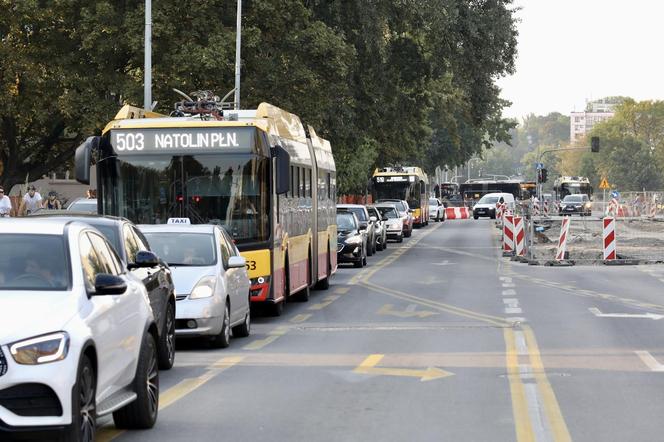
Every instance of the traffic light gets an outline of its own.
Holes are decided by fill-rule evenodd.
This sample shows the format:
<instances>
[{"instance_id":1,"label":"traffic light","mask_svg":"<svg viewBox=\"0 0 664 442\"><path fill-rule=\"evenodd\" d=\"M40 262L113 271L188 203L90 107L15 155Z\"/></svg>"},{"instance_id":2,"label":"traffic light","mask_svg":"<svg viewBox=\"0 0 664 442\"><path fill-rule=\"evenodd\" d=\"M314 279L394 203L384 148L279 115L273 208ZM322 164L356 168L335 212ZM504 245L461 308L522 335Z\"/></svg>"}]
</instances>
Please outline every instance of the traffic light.
<instances>
[{"instance_id":1,"label":"traffic light","mask_svg":"<svg viewBox=\"0 0 664 442\"><path fill-rule=\"evenodd\" d=\"M546 182L548 177L547 178L548 173L547 169L543 168L544 169L538 169L537 174L538 183L544 183Z\"/></svg>"},{"instance_id":2,"label":"traffic light","mask_svg":"<svg viewBox=\"0 0 664 442\"><path fill-rule=\"evenodd\" d=\"M592 152L596 153L599 152L600 146L600 138L598 137L592 137L591 140L591 152Z\"/></svg>"}]
</instances>

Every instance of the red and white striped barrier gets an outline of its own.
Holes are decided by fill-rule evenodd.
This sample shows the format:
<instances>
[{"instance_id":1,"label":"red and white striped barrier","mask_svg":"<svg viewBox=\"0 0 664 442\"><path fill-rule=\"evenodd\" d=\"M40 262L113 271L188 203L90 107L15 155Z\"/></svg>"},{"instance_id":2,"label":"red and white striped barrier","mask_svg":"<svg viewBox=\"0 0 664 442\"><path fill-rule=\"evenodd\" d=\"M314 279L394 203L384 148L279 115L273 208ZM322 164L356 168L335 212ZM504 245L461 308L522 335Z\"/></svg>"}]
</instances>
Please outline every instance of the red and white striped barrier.
<instances>
[{"instance_id":1,"label":"red and white striped barrier","mask_svg":"<svg viewBox=\"0 0 664 442\"><path fill-rule=\"evenodd\" d=\"M536 199L534 199L533 204L533 215L536 216L540 216L540 205L538 200Z\"/></svg>"},{"instance_id":2,"label":"red and white striped barrier","mask_svg":"<svg viewBox=\"0 0 664 442\"><path fill-rule=\"evenodd\" d=\"M504 204L500 203L496 203L496 219L500 221L503 219L504 209Z\"/></svg>"},{"instance_id":3,"label":"red and white striped barrier","mask_svg":"<svg viewBox=\"0 0 664 442\"><path fill-rule=\"evenodd\" d=\"M555 259L559 261L563 260L565 256L567 238L569 234L570 221L570 217L563 217L561 227L560 235Z\"/></svg>"},{"instance_id":4,"label":"red and white striped barrier","mask_svg":"<svg viewBox=\"0 0 664 442\"><path fill-rule=\"evenodd\" d=\"M516 256L525 256L526 249L525 248L525 230L523 218L518 216L513 216L513 222L515 238L515 246Z\"/></svg>"},{"instance_id":5,"label":"red and white striped barrier","mask_svg":"<svg viewBox=\"0 0 664 442\"><path fill-rule=\"evenodd\" d=\"M605 217L603 220L603 260L616 260L616 247L615 224L615 218L611 217Z\"/></svg>"},{"instance_id":6,"label":"red and white striped barrier","mask_svg":"<svg viewBox=\"0 0 664 442\"><path fill-rule=\"evenodd\" d=\"M514 217L511 215L505 215L503 218L503 252L507 253L511 253L515 251L514 236Z\"/></svg>"},{"instance_id":7,"label":"red and white striped barrier","mask_svg":"<svg viewBox=\"0 0 664 442\"><path fill-rule=\"evenodd\" d=\"M543 208L544 216L547 217L549 216L549 203L546 199L543 203Z\"/></svg>"},{"instance_id":8,"label":"red and white striped barrier","mask_svg":"<svg viewBox=\"0 0 664 442\"><path fill-rule=\"evenodd\" d=\"M657 214L657 202L655 199L650 205L649 212L648 216L651 218L655 218Z\"/></svg>"},{"instance_id":9,"label":"red and white striped barrier","mask_svg":"<svg viewBox=\"0 0 664 442\"><path fill-rule=\"evenodd\" d=\"M449 207L445 209L446 213L446 220L461 219L469 219L471 216L469 208L465 207Z\"/></svg>"}]
</instances>

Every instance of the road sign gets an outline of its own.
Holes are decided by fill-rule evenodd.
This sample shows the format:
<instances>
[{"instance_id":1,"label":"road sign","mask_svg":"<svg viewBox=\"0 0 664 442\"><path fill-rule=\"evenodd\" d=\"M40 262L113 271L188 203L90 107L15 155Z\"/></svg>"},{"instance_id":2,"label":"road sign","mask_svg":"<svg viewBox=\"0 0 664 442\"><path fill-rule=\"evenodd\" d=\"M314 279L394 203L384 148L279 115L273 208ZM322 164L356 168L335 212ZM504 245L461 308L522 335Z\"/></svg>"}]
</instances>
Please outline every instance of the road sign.
<instances>
[{"instance_id":1,"label":"road sign","mask_svg":"<svg viewBox=\"0 0 664 442\"><path fill-rule=\"evenodd\" d=\"M544 168L544 164L542 163L536 163L536 169L539 170L540 170Z\"/></svg>"},{"instance_id":2,"label":"road sign","mask_svg":"<svg viewBox=\"0 0 664 442\"><path fill-rule=\"evenodd\" d=\"M610 186L606 178L602 178L601 182L599 186L600 189L609 189L610 187Z\"/></svg>"},{"instance_id":3,"label":"road sign","mask_svg":"<svg viewBox=\"0 0 664 442\"><path fill-rule=\"evenodd\" d=\"M614 191L611 192L611 197L614 198L619 198L620 196L619 192L614 190Z\"/></svg>"}]
</instances>

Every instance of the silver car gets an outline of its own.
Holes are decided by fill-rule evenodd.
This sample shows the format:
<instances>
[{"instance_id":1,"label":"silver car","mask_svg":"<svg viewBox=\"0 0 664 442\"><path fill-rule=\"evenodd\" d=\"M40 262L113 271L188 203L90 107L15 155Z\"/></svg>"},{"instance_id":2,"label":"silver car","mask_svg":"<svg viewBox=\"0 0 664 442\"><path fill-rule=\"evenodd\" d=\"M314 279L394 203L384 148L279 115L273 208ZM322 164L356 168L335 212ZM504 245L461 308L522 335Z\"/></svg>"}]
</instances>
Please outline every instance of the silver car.
<instances>
[{"instance_id":1,"label":"silver car","mask_svg":"<svg viewBox=\"0 0 664 442\"><path fill-rule=\"evenodd\" d=\"M235 337L247 337L250 332L250 305L249 294L250 282L246 268L246 262L222 227L213 225L164 224L166 225L143 225L139 227L148 240L154 252L169 264L175 285L177 305L176 312L176 337L210 337L213 347L224 348L230 344L231 329Z\"/></svg>"},{"instance_id":2,"label":"silver car","mask_svg":"<svg viewBox=\"0 0 664 442\"><path fill-rule=\"evenodd\" d=\"M373 206L367 206L367 210L369 213L371 219L375 218L374 225L374 229L376 240L376 247L379 252L387 248L387 228L386 226L387 218L383 217L377 209Z\"/></svg>"}]
</instances>

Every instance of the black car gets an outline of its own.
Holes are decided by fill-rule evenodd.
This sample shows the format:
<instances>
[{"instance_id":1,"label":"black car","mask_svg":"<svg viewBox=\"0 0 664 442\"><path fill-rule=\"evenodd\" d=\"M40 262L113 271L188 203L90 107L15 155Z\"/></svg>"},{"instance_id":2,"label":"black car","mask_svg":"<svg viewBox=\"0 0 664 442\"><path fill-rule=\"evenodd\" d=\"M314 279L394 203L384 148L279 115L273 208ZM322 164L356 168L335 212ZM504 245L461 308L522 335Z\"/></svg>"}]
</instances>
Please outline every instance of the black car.
<instances>
[{"instance_id":1,"label":"black car","mask_svg":"<svg viewBox=\"0 0 664 442\"><path fill-rule=\"evenodd\" d=\"M355 214L359 222L359 229L365 231L367 238L366 256L372 256L377 250L377 236L375 233L375 224L378 219L372 219L366 207L367 206L356 204L337 204L337 213L344 211L351 212Z\"/></svg>"},{"instance_id":2,"label":"black car","mask_svg":"<svg viewBox=\"0 0 664 442\"><path fill-rule=\"evenodd\" d=\"M367 261L367 238L366 229L361 230L359 221L354 213L347 211L341 211L337 213L337 221L338 239L337 237L338 252L337 259L338 263L346 263L351 262L356 267L360 268L366 265Z\"/></svg>"},{"instance_id":3,"label":"black car","mask_svg":"<svg viewBox=\"0 0 664 442\"><path fill-rule=\"evenodd\" d=\"M159 368L166 370L172 368L175 357L175 289L169 267L151 251L148 241L132 222L123 218L65 211L40 211L31 217L49 217L58 216L74 221L84 222L100 231L108 240L115 249L129 273L143 282L148 292L150 302L158 329L159 336L158 343L158 352Z\"/></svg>"},{"instance_id":4,"label":"black car","mask_svg":"<svg viewBox=\"0 0 664 442\"><path fill-rule=\"evenodd\" d=\"M587 194L566 195L561 202L559 209L559 215L570 215L577 213L583 216L590 216L592 213L592 204Z\"/></svg>"}]
</instances>

